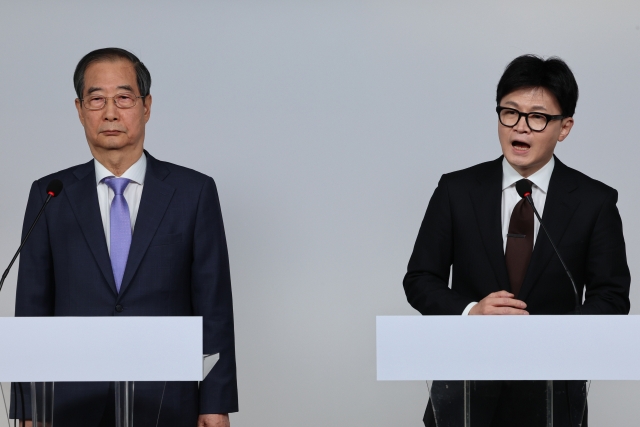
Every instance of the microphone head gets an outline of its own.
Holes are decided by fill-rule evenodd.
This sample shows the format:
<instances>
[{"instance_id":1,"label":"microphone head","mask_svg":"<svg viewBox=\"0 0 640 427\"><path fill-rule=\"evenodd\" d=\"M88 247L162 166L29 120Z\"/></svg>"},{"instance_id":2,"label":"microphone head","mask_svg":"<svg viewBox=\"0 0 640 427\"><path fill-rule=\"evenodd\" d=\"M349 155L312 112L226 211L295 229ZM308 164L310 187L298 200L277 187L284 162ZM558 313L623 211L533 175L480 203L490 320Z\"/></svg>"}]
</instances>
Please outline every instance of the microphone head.
<instances>
[{"instance_id":1,"label":"microphone head","mask_svg":"<svg viewBox=\"0 0 640 427\"><path fill-rule=\"evenodd\" d=\"M56 179L52 179L49 183L46 189L47 194L51 196L51 197L55 197L60 194L63 188L63 184L60 180Z\"/></svg>"},{"instance_id":2,"label":"microphone head","mask_svg":"<svg viewBox=\"0 0 640 427\"><path fill-rule=\"evenodd\" d=\"M531 195L532 191L532 184L529 180L525 179L522 179L516 182L516 189L519 195L523 198Z\"/></svg>"}]
</instances>

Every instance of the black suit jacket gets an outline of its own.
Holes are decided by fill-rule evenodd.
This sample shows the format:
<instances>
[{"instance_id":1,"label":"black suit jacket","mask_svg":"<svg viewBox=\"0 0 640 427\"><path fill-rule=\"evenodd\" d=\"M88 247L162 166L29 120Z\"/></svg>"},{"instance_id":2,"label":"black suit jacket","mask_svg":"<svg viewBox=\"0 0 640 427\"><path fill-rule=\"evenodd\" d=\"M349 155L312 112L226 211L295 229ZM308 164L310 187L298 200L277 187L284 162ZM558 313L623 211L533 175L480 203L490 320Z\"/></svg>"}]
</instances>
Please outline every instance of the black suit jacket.
<instances>
[{"instance_id":1,"label":"black suit jacket","mask_svg":"<svg viewBox=\"0 0 640 427\"><path fill-rule=\"evenodd\" d=\"M416 241L403 284L409 303L423 315L460 315L470 302L479 301L492 292L510 289L504 254L501 222L502 162L502 157L467 169L443 175L430 201ZM566 166L556 158L542 218L573 276L581 296L585 292L584 305L580 308L581 314L628 314L630 306L629 297L630 275L627 265L621 219L616 206L617 191ZM526 302L529 314L566 314L574 311L575 299L572 286L544 231L539 229L531 260L518 298ZM479 425L503 426L522 425L538 425L531 414L541 414L535 400L523 397L540 396L539 385L533 382L498 383L494 382L474 383L481 395L472 411L472 421ZM554 419L558 425L587 425L584 410L584 383L579 381L561 382L554 381ZM432 393L446 398L437 410L453 426L462 408L462 382L434 382ZM431 401L425 413L425 426L435 425ZM452 275L449 289L450 270Z\"/></svg>"},{"instance_id":2,"label":"black suit jacket","mask_svg":"<svg viewBox=\"0 0 640 427\"><path fill-rule=\"evenodd\" d=\"M206 379L198 387L198 383L168 383L164 393L160 425L194 427L198 413L228 413L238 410L231 285L226 241L215 183L211 178L189 169L157 160L147 153L147 167L142 195L120 293L116 289L98 203L93 161L58 172L33 183L26 211L23 235L34 219L44 200L46 186L51 179L60 179L64 185L63 193L51 201L21 253L16 300L16 316L203 316L203 351L207 354L220 353L220 359ZM59 384L56 388L56 422L64 426L89 425L102 417L110 385L103 383ZM154 425L163 389L163 383L136 385L136 418L145 417L135 425Z\"/></svg>"},{"instance_id":3,"label":"black suit jacket","mask_svg":"<svg viewBox=\"0 0 640 427\"><path fill-rule=\"evenodd\" d=\"M443 175L430 201L416 241L403 284L409 303L423 315L460 315L468 304L482 299L492 292L510 289L505 261L501 228L502 167L500 159L480 164L467 169ZM630 273L627 264L621 220L616 206L617 191L566 166L556 158L550 182L542 218L573 276L580 293L585 292L585 299L581 314L628 314L630 307L629 295ZM531 260L518 298L526 302L530 314L565 314L573 311L575 298L571 284L548 239L540 228L535 244ZM452 273L451 288L448 287L450 268Z\"/></svg>"}]
</instances>

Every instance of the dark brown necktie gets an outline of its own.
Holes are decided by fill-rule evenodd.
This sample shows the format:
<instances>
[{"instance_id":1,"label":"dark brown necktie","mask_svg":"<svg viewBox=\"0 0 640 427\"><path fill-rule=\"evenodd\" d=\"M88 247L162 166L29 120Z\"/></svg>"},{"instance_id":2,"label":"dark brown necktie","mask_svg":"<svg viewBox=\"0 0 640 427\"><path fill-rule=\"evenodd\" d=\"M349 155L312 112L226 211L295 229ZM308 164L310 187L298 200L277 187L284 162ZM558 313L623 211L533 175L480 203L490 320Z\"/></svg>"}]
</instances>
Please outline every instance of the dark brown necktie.
<instances>
[{"instance_id":1,"label":"dark brown necktie","mask_svg":"<svg viewBox=\"0 0 640 427\"><path fill-rule=\"evenodd\" d=\"M507 237L507 242L505 254L505 259L512 293L517 297L523 282L531 257L533 249L534 221L534 215L533 210L528 201L524 197L515 206L511 215Z\"/></svg>"}]
</instances>

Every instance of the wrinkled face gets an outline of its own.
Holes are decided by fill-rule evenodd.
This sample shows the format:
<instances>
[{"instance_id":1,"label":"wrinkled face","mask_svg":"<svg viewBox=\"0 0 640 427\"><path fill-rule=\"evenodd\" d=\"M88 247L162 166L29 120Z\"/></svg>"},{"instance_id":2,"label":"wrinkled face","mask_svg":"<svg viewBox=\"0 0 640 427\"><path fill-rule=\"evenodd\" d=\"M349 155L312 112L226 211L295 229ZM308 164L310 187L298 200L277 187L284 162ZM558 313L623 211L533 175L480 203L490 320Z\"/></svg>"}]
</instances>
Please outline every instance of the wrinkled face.
<instances>
[{"instance_id":1,"label":"wrinkled face","mask_svg":"<svg viewBox=\"0 0 640 427\"><path fill-rule=\"evenodd\" d=\"M573 118L549 121L546 128L540 132L532 131L527 125L525 118L521 117L517 124L512 128L504 126L498 121L498 134L503 153L508 162L524 177L528 177L543 167L551 158L558 141L563 141L568 135L573 125ZM554 95L544 88L522 88L510 93L503 97L498 105L515 109L523 113L538 112L553 115L561 115L562 111Z\"/></svg>"},{"instance_id":2,"label":"wrinkled face","mask_svg":"<svg viewBox=\"0 0 640 427\"><path fill-rule=\"evenodd\" d=\"M131 108L123 109L117 107L112 99L107 99L106 105L101 110L90 110L84 107L80 100L76 99L76 107L92 153L114 150L142 150L145 133L145 126L150 116L151 98L149 94L143 104L142 99L137 99L136 105ZM112 97L123 94L140 96L133 64L124 60L94 62L87 67L84 77L84 89L83 98L93 95Z\"/></svg>"}]
</instances>

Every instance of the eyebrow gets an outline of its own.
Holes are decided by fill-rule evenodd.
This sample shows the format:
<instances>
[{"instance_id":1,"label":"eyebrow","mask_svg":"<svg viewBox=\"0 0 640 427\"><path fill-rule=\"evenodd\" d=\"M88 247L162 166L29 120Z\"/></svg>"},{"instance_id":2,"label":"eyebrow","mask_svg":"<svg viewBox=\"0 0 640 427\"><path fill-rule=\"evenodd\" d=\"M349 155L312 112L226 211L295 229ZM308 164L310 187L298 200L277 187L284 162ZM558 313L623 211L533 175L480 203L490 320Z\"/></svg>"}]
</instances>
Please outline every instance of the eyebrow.
<instances>
[{"instance_id":1,"label":"eyebrow","mask_svg":"<svg viewBox=\"0 0 640 427\"><path fill-rule=\"evenodd\" d=\"M120 89L132 92L134 92L133 88L129 85L120 85L122 86L117 86L117 89ZM87 94L90 94L97 91L104 90L100 87L91 87L87 90Z\"/></svg>"},{"instance_id":2,"label":"eyebrow","mask_svg":"<svg viewBox=\"0 0 640 427\"><path fill-rule=\"evenodd\" d=\"M538 110L542 110L546 111L547 110L544 106L540 105L533 105L530 110L531 111ZM505 103L506 105L510 105L516 108L519 108L519 106L516 102L510 101L506 101Z\"/></svg>"}]
</instances>

